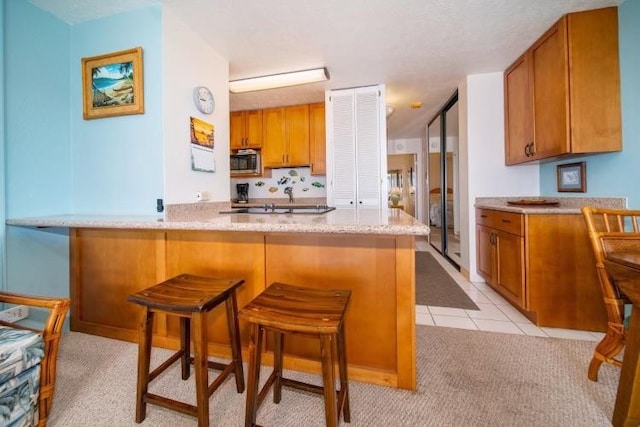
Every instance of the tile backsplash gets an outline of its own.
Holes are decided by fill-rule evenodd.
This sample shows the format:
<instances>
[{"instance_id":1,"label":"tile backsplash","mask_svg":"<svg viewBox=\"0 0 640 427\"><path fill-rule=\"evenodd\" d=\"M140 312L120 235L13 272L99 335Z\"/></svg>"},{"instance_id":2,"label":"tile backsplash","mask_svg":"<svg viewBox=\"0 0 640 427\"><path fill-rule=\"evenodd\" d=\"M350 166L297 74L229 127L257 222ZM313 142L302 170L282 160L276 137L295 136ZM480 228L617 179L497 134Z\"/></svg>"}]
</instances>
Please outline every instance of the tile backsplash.
<instances>
[{"instance_id":1,"label":"tile backsplash","mask_svg":"<svg viewBox=\"0 0 640 427\"><path fill-rule=\"evenodd\" d=\"M326 176L314 176L310 175L310 168L306 167L299 168L289 168L273 169L270 177L248 178L231 178L231 198L236 200L237 196L236 184L241 183L249 183L249 200L254 199L280 199L289 197L283 192L286 187L293 187L293 198L326 198Z\"/></svg>"}]
</instances>

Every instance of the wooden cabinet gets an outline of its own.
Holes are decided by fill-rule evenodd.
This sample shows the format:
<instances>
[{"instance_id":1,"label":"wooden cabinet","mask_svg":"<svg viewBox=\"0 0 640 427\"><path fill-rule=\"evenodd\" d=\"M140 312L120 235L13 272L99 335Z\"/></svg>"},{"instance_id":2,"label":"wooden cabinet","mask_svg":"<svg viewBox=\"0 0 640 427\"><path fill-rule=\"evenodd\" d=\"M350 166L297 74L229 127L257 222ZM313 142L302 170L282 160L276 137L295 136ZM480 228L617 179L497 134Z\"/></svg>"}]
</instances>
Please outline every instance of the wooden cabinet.
<instances>
[{"instance_id":1,"label":"wooden cabinet","mask_svg":"<svg viewBox=\"0 0 640 427\"><path fill-rule=\"evenodd\" d=\"M310 142L309 146L310 162L310 175L326 175L326 137L325 104L322 103L309 104L310 128Z\"/></svg>"},{"instance_id":2,"label":"wooden cabinet","mask_svg":"<svg viewBox=\"0 0 640 427\"><path fill-rule=\"evenodd\" d=\"M242 308L272 282L302 283L311 288L324 289L335 286L353 291L345 325L350 376L353 380L412 390L416 389L415 338L415 237L407 235L346 235L327 233L273 233L228 231L166 230L85 229L72 228L70 232L71 330L133 342L137 340L142 308L127 301L127 297L133 293L186 271L199 275L235 278L242 278L246 281L237 291L238 308ZM287 358L285 363L307 372L320 372L318 363L309 359L318 353L318 346L303 337L285 342ZM216 308L207 317L210 326L208 339L210 356L230 358L224 308ZM161 315L154 328L154 346L175 349L179 348L180 324L178 317ZM249 326L242 321L240 333L245 353L249 338Z\"/></svg>"},{"instance_id":3,"label":"wooden cabinet","mask_svg":"<svg viewBox=\"0 0 640 427\"><path fill-rule=\"evenodd\" d=\"M505 163L510 165L547 159L552 160L565 155L621 151L620 79L619 74L617 8L613 7L568 14L563 17L541 37L504 72L505 100Z\"/></svg>"},{"instance_id":4,"label":"wooden cabinet","mask_svg":"<svg viewBox=\"0 0 640 427\"><path fill-rule=\"evenodd\" d=\"M476 209L477 271L492 288L539 326L598 331L606 330L607 319L595 266L595 259L591 249L585 224L581 214L524 214L488 209Z\"/></svg>"},{"instance_id":5,"label":"wooden cabinet","mask_svg":"<svg viewBox=\"0 0 640 427\"><path fill-rule=\"evenodd\" d=\"M263 141L262 160L265 168L309 166L310 161L309 150L310 133L309 120L309 104L265 109L263 111Z\"/></svg>"},{"instance_id":6,"label":"wooden cabinet","mask_svg":"<svg viewBox=\"0 0 640 427\"><path fill-rule=\"evenodd\" d=\"M523 268L524 248L524 243L522 223L522 215L506 212L482 210L477 212L477 238L478 272L486 281L504 297L519 308L526 309L525 288L525 277Z\"/></svg>"},{"instance_id":7,"label":"wooden cabinet","mask_svg":"<svg viewBox=\"0 0 640 427\"><path fill-rule=\"evenodd\" d=\"M230 112L230 150L250 148L262 148L262 110L249 110L247 111Z\"/></svg>"}]
</instances>

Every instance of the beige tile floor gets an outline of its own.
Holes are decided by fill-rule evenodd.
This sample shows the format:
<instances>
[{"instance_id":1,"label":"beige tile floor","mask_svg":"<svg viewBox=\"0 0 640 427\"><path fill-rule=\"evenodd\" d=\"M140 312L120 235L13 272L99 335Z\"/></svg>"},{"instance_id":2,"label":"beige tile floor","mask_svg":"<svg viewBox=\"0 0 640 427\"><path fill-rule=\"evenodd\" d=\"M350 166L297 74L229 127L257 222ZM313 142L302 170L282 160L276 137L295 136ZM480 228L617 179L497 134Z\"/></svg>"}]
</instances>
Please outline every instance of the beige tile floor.
<instances>
[{"instance_id":1,"label":"beige tile floor","mask_svg":"<svg viewBox=\"0 0 640 427\"><path fill-rule=\"evenodd\" d=\"M467 280L450 264L435 251L427 242L419 239L416 243L416 249L420 251L430 251L461 288L476 304L481 310L469 310L441 307L416 305L416 324L505 333L544 337L551 337L598 341L603 337L604 333L543 327L537 327L485 283L474 283Z\"/></svg>"}]
</instances>

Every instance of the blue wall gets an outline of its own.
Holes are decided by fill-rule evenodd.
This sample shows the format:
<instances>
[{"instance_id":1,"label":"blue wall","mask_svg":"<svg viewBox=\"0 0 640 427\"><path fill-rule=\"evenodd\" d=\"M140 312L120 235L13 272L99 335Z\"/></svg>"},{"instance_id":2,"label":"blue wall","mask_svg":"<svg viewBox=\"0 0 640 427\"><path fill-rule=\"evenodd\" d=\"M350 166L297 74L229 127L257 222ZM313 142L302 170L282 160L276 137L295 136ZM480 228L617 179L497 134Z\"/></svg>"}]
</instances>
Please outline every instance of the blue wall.
<instances>
[{"instance_id":1,"label":"blue wall","mask_svg":"<svg viewBox=\"0 0 640 427\"><path fill-rule=\"evenodd\" d=\"M72 152L74 181L72 201L74 213L135 214L156 214L156 198L163 198L162 83L162 19L160 6L153 6L106 18L72 26L71 63L71 92L73 143ZM144 95L145 112L141 115L132 115L90 120L82 120L82 89L81 58L133 48L138 46L143 47Z\"/></svg>"},{"instance_id":2,"label":"blue wall","mask_svg":"<svg viewBox=\"0 0 640 427\"><path fill-rule=\"evenodd\" d=\"M71 204L72 169L71 160L71 129L70 78L71 66L69 50L71 38L69 26L25 1L4 1L4 46L5 172L4 170L6 217L44 215L69 211ZM22 292L49 295L68 295L68 243L67 230L50 229L41 231L9 226L6 231L6 289Z\"/></svg>"},{"instance_id":3,"label":"blue wall","mask_svg":"<svg viewBox=\"0 0 640 427\"><path fill-rule=\"evenodd\" d=\"M0 224L4 224L6 219L5 198L5 160L4 153L5 149L4 126L4 66L5 62L4 47L4 0L0 5L0 56L1 60L0 65ZM0 290L5 289L5 274L6 270L5 263L5 227L0 226Z\"/></svg>"},{"instance_id":4,"label":"blue wall","mask_svg":"<svg viewBox=\"0 0 640 427\"><path fill-rule=\"evenodd\" d=\"M4 1L4 99L5 116L4 151L6 158L4 174L6 215L1 219L67 213L100 213L155 214L156 199L163 197L162 130L162 18L160 6L153 6L99 20L71 26L26 1ZM19 227L6 227L6 243L0 249L6 249L6 289L18 292L63 296L69 293L69 241L67 229L35 229ZM124 116L85 121L82 116L81 58L137 47L143 47L145 114Z\"/></svg>"},{"instance_id":5,"label":"blue wall","mask_svg":"<svg viewBox=\"0 0 640 427\"><path fill-rule=\"evenodd\" d=\"M628 208L640 209L640 78L640 41L640 0L627 0L620 5L618 13L619 23L619 46L620 52L623 152L589 156L542 165L540 170L541 178L541 194L547 196L567 195L569 193L556 193L556 165L570 162L585 161L587 170L587 193L572 193L577 196L628 197Z\"/></svg>"}]
</instances>

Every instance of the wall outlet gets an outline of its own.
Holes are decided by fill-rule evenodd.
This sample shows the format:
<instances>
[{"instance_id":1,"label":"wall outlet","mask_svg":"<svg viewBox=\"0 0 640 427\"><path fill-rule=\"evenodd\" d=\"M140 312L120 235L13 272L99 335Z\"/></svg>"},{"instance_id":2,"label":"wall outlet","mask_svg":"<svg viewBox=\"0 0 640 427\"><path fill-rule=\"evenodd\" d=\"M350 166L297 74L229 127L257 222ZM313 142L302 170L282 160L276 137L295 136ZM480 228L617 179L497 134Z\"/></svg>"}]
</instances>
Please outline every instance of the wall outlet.
<instances>
[{"instance_id":1,"label":"wall outlet","mask_svg":"<svg viewBox=\"0 0 640 427\"><path fill-rule=\"evenodd\" d=\"M29 316L29 307L23 305L19 305L2 311L0 311L0 320L7 322L13 323L26 318Z\"/></svg>"},{"instance_id":2,"label":"wall outlet","mask_svg":"<svg viewBox=\"0 0 640 427\"><path fill-rule=\"evenodd\" d=\"M196 194L196 200L199 202L206 201L210 199L210 193L206 191L198 191Z\"/></svg>"}]
</instances>

